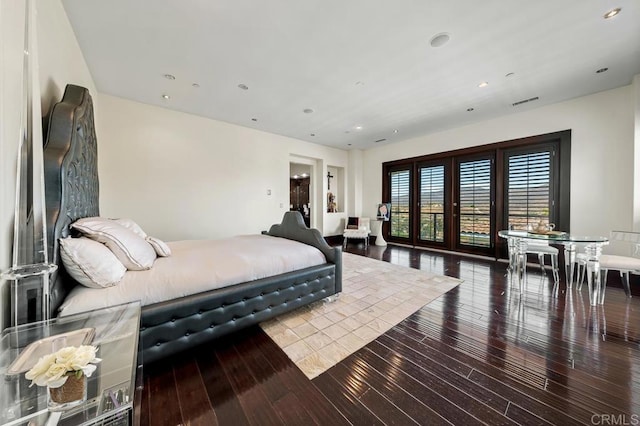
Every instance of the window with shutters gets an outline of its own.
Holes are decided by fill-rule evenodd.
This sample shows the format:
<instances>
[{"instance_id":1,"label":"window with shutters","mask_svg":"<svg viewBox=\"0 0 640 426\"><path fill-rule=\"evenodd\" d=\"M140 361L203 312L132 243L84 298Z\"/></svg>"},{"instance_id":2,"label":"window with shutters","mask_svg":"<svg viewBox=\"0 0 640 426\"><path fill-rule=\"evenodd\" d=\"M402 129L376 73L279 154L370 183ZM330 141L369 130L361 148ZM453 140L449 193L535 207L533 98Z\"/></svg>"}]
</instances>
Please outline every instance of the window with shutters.
<instances>
[{"instance_id":1,"label":"window with shutters","mask_svg":"<svg viewBox=\"0 0 640 426\"><path fill-rule=\"evenodd\" d=\"M522 229L541 223L554 223L557 230L570 231L570 202L571 130L558 132L383 163L383 202L391 202L391 225L383 229L386 241L429 247L442 248L498 257L506 257L506 245L497 235L498 230L511 228Z\"/></svg>"},{"instance_id":2,"label":"window with shutters","mask_svg":"<svg viewBox=\"0 0 640 426\"><path fill-rule=\"evenodd\" d=\"M420 182L420 188L419 192L420 196L419 206L420 210L420 229L419 238L424 241L444 242L445 238L445 165L438 165L436 166L428 166L419 168Z\"/></svg>"},{"instance_id":3,"label":"window with shutters","mask_svg":"<svg viewBox=\"0 0 640 426\"><path fill-rule=\"evenodd\" d=\"M525 152L505 152L506 199L505 206L508 228L526 230L530 224L534 228L541 222L547 224L552 222L551 215L552 209L555 202L553 195L553 188L552 159L555 152L553 147L545 147L541 150Z\"/></svg>"},{"instance_id":4,"label":"window with shutters","mask_svg":"<svg viewBox=\"0 0 640 426\"><path fill-rule=\"evenodd\" d=\"M476 160L459 162L458 186L459 190L458 202L459 206L458 239L460 245L464 245L480 247L490 247L492 242L492 184L492 159L485 158Z\"/></svg>"},{"instance_id":5,"label":"window with shutters","mask_svg":"<svg viewBox=\"0 0 640 426\"><path fill-rule=\"evenodd\" d=\"M391 191L390 200L391 204L390 227L390 235L401 238L408 238L410 235L410 170L398 170L390 173L390 183Z\"/></svg>"}]
</instances>

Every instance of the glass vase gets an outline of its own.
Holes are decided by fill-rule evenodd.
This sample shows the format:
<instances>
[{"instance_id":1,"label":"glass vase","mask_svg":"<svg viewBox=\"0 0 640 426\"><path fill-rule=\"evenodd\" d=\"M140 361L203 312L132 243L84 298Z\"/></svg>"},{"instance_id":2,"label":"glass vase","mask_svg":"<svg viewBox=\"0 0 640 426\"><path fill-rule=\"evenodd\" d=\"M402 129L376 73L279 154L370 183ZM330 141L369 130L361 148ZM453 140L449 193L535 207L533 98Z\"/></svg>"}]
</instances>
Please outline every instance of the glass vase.
<instances>
[{"instance_id":1,"label":"glass vase","mask_svg":"<svg viewBox=\"0 0 640 426\"><path fill-rule=\"evenodd\" d=\"M48 387L48 406L50 411L62 411L71 408L80 404L86 400L87 388L87 379L84 374L78 375L72 373L66 376L68 377L65 383L61 386L56 388Z\"/></svg>"}]
</instances>

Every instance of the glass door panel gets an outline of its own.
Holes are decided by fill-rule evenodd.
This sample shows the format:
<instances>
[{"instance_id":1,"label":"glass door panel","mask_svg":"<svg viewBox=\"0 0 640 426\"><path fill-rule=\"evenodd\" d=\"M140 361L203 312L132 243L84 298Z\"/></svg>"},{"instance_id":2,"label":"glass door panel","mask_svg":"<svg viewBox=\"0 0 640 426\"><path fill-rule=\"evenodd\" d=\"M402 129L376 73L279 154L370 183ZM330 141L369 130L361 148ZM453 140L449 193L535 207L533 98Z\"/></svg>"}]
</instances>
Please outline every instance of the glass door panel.
<instances>
[{"instance_id":1,"label":"glass door panel","mask_svg":"<svg viewBox=\"0 0 640 426\"><path fill-rule=\"evenodd\" d=\"M551 161L552 153L550 149L542 152L531 152L506 155L507 163L506 183L507 191L507 201L506 205L508 225L510 229L518 229L525 230L529 224L536 228L541 221L545 224L550 223L551 209L553 201L552 192L552 186Z\"/></svg>"},{"instance_id":2,"label":"glass door panel","mask_svg":"<svg viewBox=\"0 0 640 426\"><path fill-rule=\"evenodd\" d=\"M411 235L411 217L410 213L411 199L411 182L409 169L391 171L390 176L390 199L391 205L390 226L389 235L396 238L409 239Z\"/></svg>"},{"instance_id":3,"label":"glass door panel","mask_svg":"<svg viewBox=\"0 0 640 426\"><path fill-rule=\"evenodd\" d=\"M419 233L418 237L420 241L441 243L445 242L445 165L437 165L433 166L419 167Z\"/></svg>"},{"instance_id":4,"label":"glass door panel","mask_svg":"<svg viewBox=\"0 0 640 426\"><path fill-rule=\"evenodd\" d=\"M493 201L494 187L493 183L492 158L475 158L477 159L459 161L457 169L457 219L457 241L458 247L474 252L483 253L493 246L493 232L494 226Z\"/></svg>"}]
</instances>

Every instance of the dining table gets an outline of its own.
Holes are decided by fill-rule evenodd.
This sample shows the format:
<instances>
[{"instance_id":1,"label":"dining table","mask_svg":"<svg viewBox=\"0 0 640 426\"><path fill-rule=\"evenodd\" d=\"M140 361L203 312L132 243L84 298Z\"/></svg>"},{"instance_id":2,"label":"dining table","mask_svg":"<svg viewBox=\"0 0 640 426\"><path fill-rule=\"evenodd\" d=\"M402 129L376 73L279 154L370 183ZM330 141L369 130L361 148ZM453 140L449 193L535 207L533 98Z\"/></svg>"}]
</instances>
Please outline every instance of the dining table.
<instances>
[{"instance_id":1,"label":"dining table","mask_svg":"<svg viewBox=\"0 0 640 426\"><path fill-rule=\"evenodd\" d=\"M542 243L564 245L565 273L567 288L571 290L574 279L574 273L576 261L576 246L584 246L584 251L586 262L587 279L589 294L589 298L591 306L604 303L605 287L606 283L601 280L599 260L602 252L602 248L609 243L608 237L600 236L588 236L553 230L538 232L519 230L501 230L497 234L508 241L510 267L514 268L517 275L521 294L523 294L526 281L527 244Z\"/></svg>"}]
</instances>

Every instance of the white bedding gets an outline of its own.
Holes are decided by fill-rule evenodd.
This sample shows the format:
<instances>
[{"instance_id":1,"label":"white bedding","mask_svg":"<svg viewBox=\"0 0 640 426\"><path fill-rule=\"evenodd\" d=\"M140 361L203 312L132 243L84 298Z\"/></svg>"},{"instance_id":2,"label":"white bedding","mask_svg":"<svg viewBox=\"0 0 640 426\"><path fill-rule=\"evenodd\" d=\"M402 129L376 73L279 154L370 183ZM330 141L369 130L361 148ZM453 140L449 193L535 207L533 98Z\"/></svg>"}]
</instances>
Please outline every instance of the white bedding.
<instances>
[{"instance_id":1,"label":"white bedding","mask_svg":"<svg viewBox=\"0 0 640 426\"><path fill-rule=\"evenodd\" d=\"M144 271L127 271L121 282L115 286L101 289L89 288L78 285L69 294L60 308L60 316L97 309L138 300L143 306L231 285L276 275L326 263L326 258L317 248L298 242L282 238L260 235L244 235L220 240L195 240L168 242L172 256L157 258L152 268Z\"/></svg>"}]
</instances>

